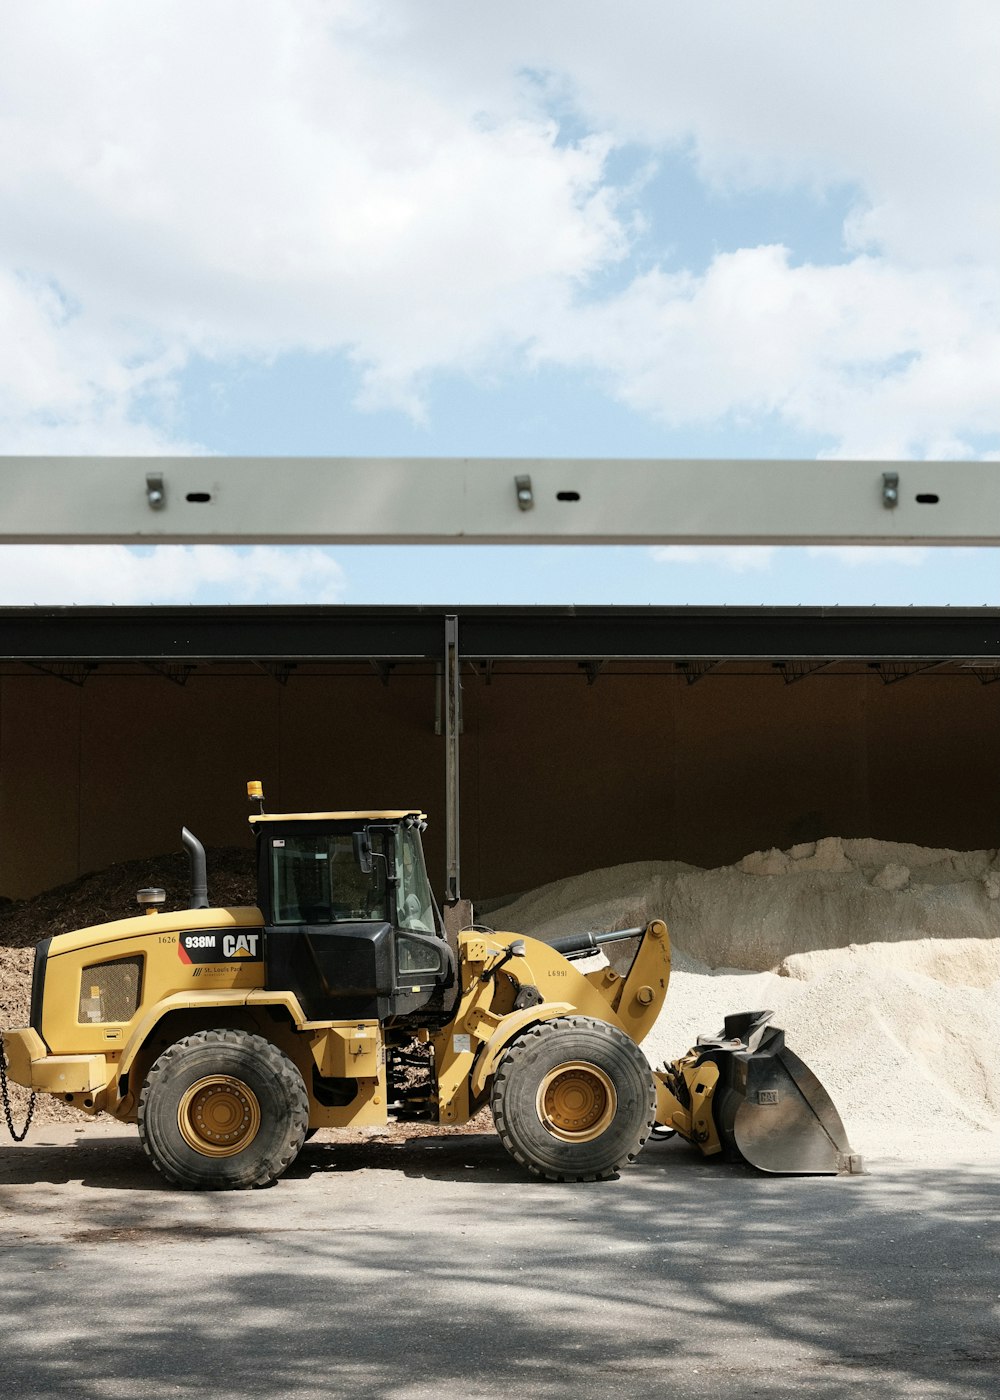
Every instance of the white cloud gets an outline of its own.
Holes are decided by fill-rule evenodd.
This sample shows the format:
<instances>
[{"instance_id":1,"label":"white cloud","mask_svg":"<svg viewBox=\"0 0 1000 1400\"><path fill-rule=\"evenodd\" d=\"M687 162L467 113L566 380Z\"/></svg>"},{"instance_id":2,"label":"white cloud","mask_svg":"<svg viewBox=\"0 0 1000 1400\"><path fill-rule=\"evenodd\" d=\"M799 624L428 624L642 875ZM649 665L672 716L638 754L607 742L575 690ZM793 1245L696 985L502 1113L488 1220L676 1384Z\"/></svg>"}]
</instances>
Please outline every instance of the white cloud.
<instances>
[{"instance_id":1,"label":"white cloud","mask_svg":"<svg viewBox=\"0 0 1000 1400\"><path fill-rule=\"evenodd\" d=\"M960 269L949 275L896 268L882 260L863 257L834 267L792 266L783 247L763 247L717 256L702 277L653 271L635 279L624 292L599 304L577 307L538 338L535 353L544 360L604 369L620 398L633 408L674 425L776 415L800 430L838 440L837 456L928 457L936 447L955 457L968 451L953 432L996 432L999 425L995 388L1000 372L1000 283L993 272Z\"/></svg>"},{"instance_id":2,"label":"white cloud","mask_svg":"<svg viewBox=\"0 0 1000 1400\"><path fill-rule=\"evenodd\" d=\"M122 376L163 377L172 367L162 354L274 354L287 348L349 349L387 400L412 398L412 380L438 366L468 363L526 337L560 299L565 285L585 279L626 250L611 190L601 183L609 141L598 133L566 146L548 115L512 107L483 115L477 104L438 94L404 58L385 63L377 7L311 0L134 5L125 0L55 5L42 1L8 16L0 67L0 150L0 250L11 267L34 275L18 287L25 317L59 343L93 340L118 361ZM38 384L12 379L10 390L29 410L38 396L61 402L69 419L81 412L80 379L61 376L66 352L37 356ZM52 315L52 283L60 288L70 308Z\"/></svg>"},{"instance_id":3,"label":"white cloud","mask_svg":"<svg viewBox=\"0 0 1000 1400\"><path fill-rule=\"evenodd\" d=\"M342 566L324 549L309 547L286 549L260 545L244 549L221 546L159 546L143 550L117 546L26 546L0 546L0 605L138 605L199 602L226 603L339 603L347 584Z\"/></svg>"},{"instance_id":4,"label":"white cloud","mask_svg":"<svg viewBox=\"0 0 1000 1400\"><path fill-rule=\"evenodd\" d=\"M996 133L1000 124L1000 88L995 79L1000 46L1000 12L991 0L909 0L904 17L896 0L852 0L833 6L821 0L759 0L751 5L704 5L631 0L626 18L607 0L549 0L540 16L538 5L520 0L475 15L475 27L463 22L469 11L463 0L441 0L423 10L407 36L410 49L441 81L489 92L497 102L510 90L510 72L530 65L547 76L554 90L590 123L619 139L659 148L690 149L702 177L720 189L855 186L861 194L849 231L856 247L876 247L899 259L934 264L960 258L992 261L1000 244L1000 198L995 171Z\"/></svg>"},{"instance_id":5,"label":"white cloud","mask_svg":"<svg viewBox=\"0 0 1000 1400\"><path fill-rule=\"evenodd\" d=\"M729 573L741 574L753 572L768 572L772 566L776 550L775 546L714 546L677 545L653 547L650 551L652 557L657 563L707 566L722 569Z\"/></svg>"},{"instance_id":6,"label":"white cloud","mask_svg":"<svg viewBox=\"0 0 1000 1400\"><path fill-rule=\"evenodd\" d=\"M650 556L659 564L706 567L731 575L768 574L783 577L790 566L801 583L809 578L811 570L803 561L813 561L818 565L833 563L858 574L867 569L883 569L887 566L904 570L920 569L932 559L934 550L917 546L809 546L805 547L677 545L651 547ZM948 552L954 566L959 556L969 557L974 551L953 549Z\"/></svg>"},{"instance_id":7,"label":"white cloud","mask_svg":"<svg viewBox=\"0 0 1000 1400\"><path fill-rule=\"evenodd\" d=\"M1000 14L988 0L914 1L901 22L897 0L829 6L806 0L714 7L633 0L626 22L610 0L553 0L481 8L451 0L418 6L387 0L37 0L8 10L0 59L0 287L0 426L6 451L190 451L170 428L174 379L190 355L271 357L289 349L347 352L363 370L365 402L422 413L421 387L435 371L481 372L539 361L588 370L626 405L673 425L775 418L831 444L830 455L966 455L999 428L996 250L1000 245L1000 196L993 171L1000 96L993 59ZM720 190L857 189L845 237L858 254L842 266L797 266L781 248L743 247L719 255L700 277L628 263L642 189L615 186L608 157L623 142L639 143L650 161L665 150L687 152L704 180ZM615 268L625 290L601 294L599 275ZM574 113L573 140L558 125L558 113Z\"/></svg>"},{"instance_id":8,"label":"white cloud","mask_svg":"<svg viewBox=\"0 0 1000 1400\"><path fill-rule=\"evenodd\" d=\"M934 551L920 546L808 546L806 552L808 556L820 562L832 561L854 570L890 565L909 569L922 567L932 558ZM962 551L952 547L948 554L954 564L955 557L963 554L967 557L971 551Z\"/></svg>"},{"instance_id":9,"label":"white cloud","mask_svg":"<svg viewBox=\"0 0 1000 1400\"><path fill-rule=\"evenodd\" d=\"M195 452L198 447L171 439L132 415L137 399L146 392L158 397L169 392L169 376L183 361L178 349L157 349L125 326L101 328L69 306L54 284L32 276L16 276L0 266L0 423L4 453L100 453L141 454L169 450Z\"/></svg>"}]
</instances>

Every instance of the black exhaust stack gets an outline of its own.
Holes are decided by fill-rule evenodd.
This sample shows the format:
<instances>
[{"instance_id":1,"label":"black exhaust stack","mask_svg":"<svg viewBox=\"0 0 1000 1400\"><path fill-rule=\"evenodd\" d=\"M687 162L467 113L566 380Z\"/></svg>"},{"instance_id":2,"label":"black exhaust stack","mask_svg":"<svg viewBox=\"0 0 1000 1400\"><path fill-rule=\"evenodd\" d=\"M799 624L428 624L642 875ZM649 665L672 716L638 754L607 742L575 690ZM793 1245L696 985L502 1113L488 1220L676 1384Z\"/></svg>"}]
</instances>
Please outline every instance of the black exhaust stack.
<instances>
[{"instance_id":1,"label":"black exhaust stack","mask_svg":"<svg viewBox=\"0 0 1000 1400\"><path fill-rule=\"evenodd\" d=\"M188 907L192 909L206 909L211 907L208 899L206 854L204 846L185 826L182 830L182 842L189 856L191 875L191 893Z\"/></svg>"}]
</instances>

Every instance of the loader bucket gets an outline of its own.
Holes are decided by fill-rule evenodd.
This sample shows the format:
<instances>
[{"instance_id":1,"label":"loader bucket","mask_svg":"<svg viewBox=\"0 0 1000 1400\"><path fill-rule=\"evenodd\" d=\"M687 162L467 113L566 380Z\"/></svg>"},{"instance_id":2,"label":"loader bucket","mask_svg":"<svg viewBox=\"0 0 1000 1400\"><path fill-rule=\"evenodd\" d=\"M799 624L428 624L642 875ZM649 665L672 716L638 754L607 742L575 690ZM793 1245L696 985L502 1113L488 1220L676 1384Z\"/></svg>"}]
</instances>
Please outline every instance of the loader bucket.
<instances>
[{"instance_id":1,"label":"loader bucket","mask_svg":"<svg viewBox=\"0 0 1000 1400\"><path fill-rule=\"evenodd\" d=\"M762 1171L775 1174L833 1174L862 1171L861 1159L851 1149L840 1115L818 1078L785 1044L784 1030L769 1025L772 1012L752 1012L726 1016L723 1033L717 1038L700 1037L696 1049L701 1060L714 1060L720 1072L712 1104L715 1125L724 1149Z\"/></svg>"}]
</instances>

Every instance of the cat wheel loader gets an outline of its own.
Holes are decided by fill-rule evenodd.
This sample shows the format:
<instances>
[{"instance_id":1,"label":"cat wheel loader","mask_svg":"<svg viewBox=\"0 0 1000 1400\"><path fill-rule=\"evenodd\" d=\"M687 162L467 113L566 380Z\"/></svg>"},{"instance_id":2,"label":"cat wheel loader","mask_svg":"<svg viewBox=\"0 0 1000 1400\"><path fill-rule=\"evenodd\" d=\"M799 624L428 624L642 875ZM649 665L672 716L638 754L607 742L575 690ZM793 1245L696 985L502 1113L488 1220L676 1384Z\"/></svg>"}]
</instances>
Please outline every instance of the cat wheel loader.
<instances>
[{"instance_id":1,"label":"cat wheel loader","mask_svg":"<svg viewBox=\"0 0 1000 1400\"><path fill-rule=\"evenodd\" d=\"M529 1172L553 1181L611 1178L637 1155L650 1134L678 1133L706 1154L741 1158L768 1173L830 1173L860 1168L831 1100L762 1011L729 1016L723 1030L654 1074L639 1047L663 1007L670 971L669 933L659 919L642 928L541 940L474 925L448 937L427 877L420 838L427 821L420 810L275 814L265 812L260 783L250 783L259 888L256 908L213 908L208 898L204 847L185 829L182 835L193 868L189 909L165 914L163 890L145 888L137 893L142 914L41 940L35 952L30 1025L4 1034L9 1079L81 1109L136 1124L144 1150L166 1180L186 1188L227 1189L266 1185L281 1176L315 1129L415 1120L458 1126L488 1104L506 1150Z\"/></svg>"}]
</instances>

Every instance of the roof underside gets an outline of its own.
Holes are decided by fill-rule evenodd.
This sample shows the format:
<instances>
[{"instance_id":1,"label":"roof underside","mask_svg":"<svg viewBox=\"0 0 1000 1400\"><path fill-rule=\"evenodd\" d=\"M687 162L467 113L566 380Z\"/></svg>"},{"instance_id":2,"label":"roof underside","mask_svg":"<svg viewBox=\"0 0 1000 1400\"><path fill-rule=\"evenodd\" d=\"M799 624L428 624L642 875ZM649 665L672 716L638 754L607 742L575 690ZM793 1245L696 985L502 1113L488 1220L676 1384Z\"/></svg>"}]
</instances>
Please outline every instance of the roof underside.
<instances>
[{"instance_id":1,"label":"roof underside","mask_svg":"<svg viewBox=\"0 0 1000 1400\"><path fill-rule=\"evenodd\" d=\"M731 675L765 668L793 681L816 672L842 673L874 668L887 680L929 670L975 672L982 680L1000 679L1000 609L701 607L500 607L276 607L0 608L0 663L48 672L79 683L97 668L140 666L180 682L200 667L250 667L282 679L311 668L361 664L387 681L395 668L439 663L443 655L446 618L457 618L458 649L463 662L492 674L521 663L555 663L586 670L589 678L621 663L642 663L693 679L727 667Z\"/></svg>"}]
</instances>

